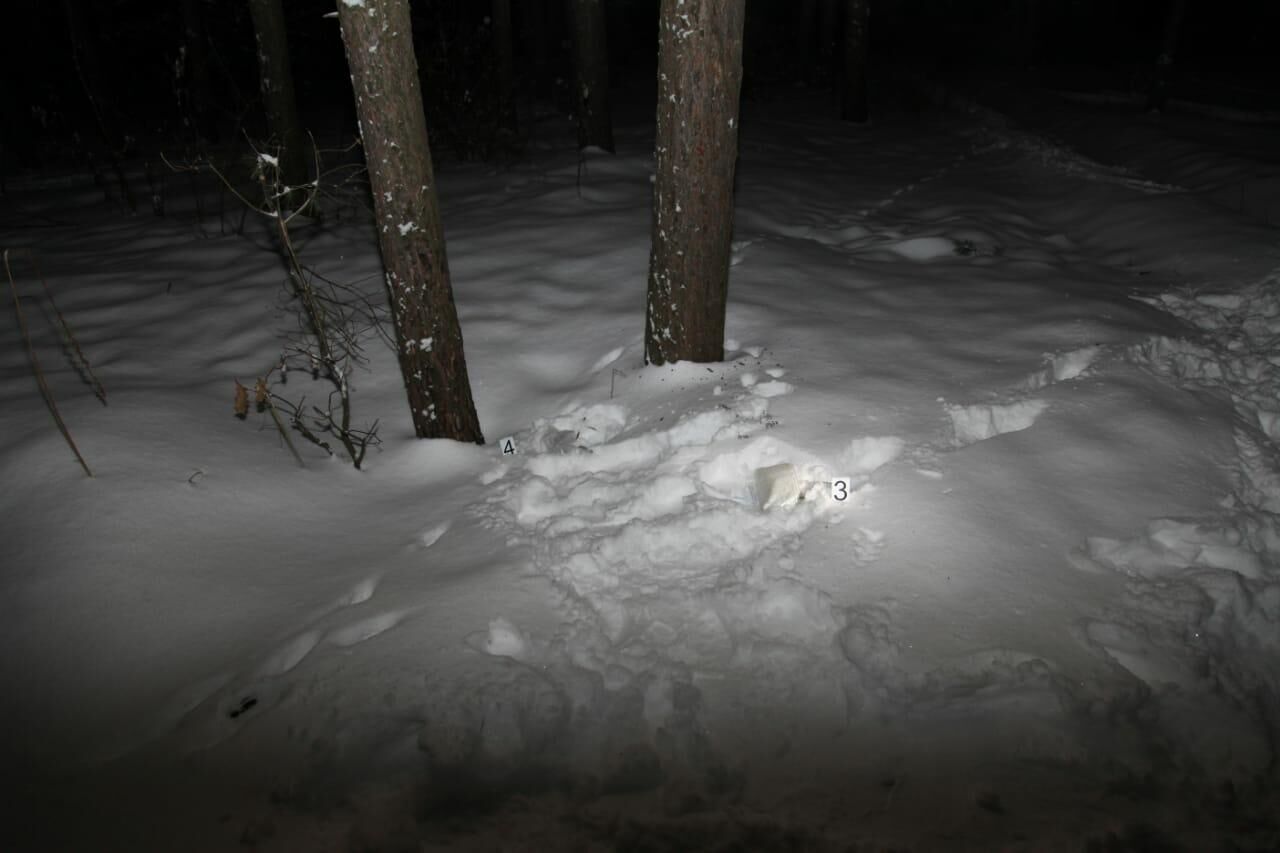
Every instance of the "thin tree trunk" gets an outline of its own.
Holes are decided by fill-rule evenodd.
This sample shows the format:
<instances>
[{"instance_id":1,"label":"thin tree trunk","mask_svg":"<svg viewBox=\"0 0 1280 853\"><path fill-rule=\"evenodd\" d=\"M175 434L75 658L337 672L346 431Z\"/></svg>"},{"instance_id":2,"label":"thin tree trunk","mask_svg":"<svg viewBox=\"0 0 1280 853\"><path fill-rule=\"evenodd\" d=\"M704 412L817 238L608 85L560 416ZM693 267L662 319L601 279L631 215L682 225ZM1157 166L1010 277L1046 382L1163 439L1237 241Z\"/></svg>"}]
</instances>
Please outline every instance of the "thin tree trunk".
<instances>
[{"instance_id":1,"label":"thin tree trunk","mask_svg":"<svg viewBox=\"0 0 1280 853\"><path fill-rule=\"evenodd\" d=\"M406 388L415 433L422 438L447 438L483 444L466 368L462 336L454 303L436 191L407 0L337 0L339 19L351 74L374 204L375 220L385 272L400 367Z\"/></svg>"},{"instance_id":2,"label":"thin tree trunk","mask_svg":"<svg viewBox=\"0 0 1280 853\"><path fill-rule=\"evenodd\" d=\"M73 68L93 114L94 119L103 142L110 150L122 153L124 135L117 126L115 115L102 90L106 82L103 64L95 35L98 30L94 7L85 0L64 0L63 6L67 21L72 50Z\"/></svg>"},{"instance_id":3,"label":"thin tree trunk","mask_svg":"<svg viewBox=\"0 0 1280 853\"><path fill-rule=\"evenodd\" d=\"M518 128L514 87L514 39L511 0L492 0L492 37L498 89L501 102L500 107L502 124L505 129L515 132Z\"/></svg>"},{"instance_id":4,"label":"thin tree trunk","mask_svg":"<svg viewBox=\"0 0 1280 853\"><path fill-rule=\"evenodd\" d=\"M840 0L819 0L819 36L816 59L820 70L820 77L822 85L836 89L840 86L836 64L836 47L839 36L840 11L839 6Z\"/></svg>"},{"instance_id":5,"label":"thin tree trunk","mask_svg":"<svg viewBox=\"0 0 1280 853\"><path fill-rule=\"evenodd\" d=\"M843 45L840 118L845 121L865 123L869 118L867 70L868 60L868 36L870 0L846 0L843 36Z\"/></svg>"},{"instance_id":6,"label":"thin tree trunk","mask_svg":"<svg viewBox=\"0 0 1280 853\"><path fill-rule=\"evenodd\" d=\"M738 147L738 127L745 0L662 0L659 39L656 167L645 340L646 362L658 364L681 360L705 362L722 360L733 220L733 186Z\"/></svg>"},{"instance_id":7,"label":"thin tree trunk","mask_svg":"<svg viewBox=\"0 0 1280 853\"><path fill-rule=\"evenodd\" d=\"M816 68L816 57L818 49L819 7L818 0L802 0L799 13L794 18L796 29L793 36L795 41L795 54L802 79L807 81L814 79Z\"/></svg>"},{"instance_id":8,"label":"thin tree trunk","mask_svg":"<svg viewBox=\"0 0 1280 853\"><path fill-rule=\"evenodd\" d=\"M1160 55L1157 60L1154 79L1148 94L1147 111L1161 111L1166 107L1168 98L1168 88L1178 41L1188 5L1188 0L1170 0L1165 22Z\"/></svg>"},{"instance_id":9,"label":"thin tree trunk","mask_svg":"<svg viewBox=\"0 0 1280 853\"><path fill-rule=\"evenodd\" d=\"M609 99L609 80L606 18L602 0L569 0L574 51L579 149L594 145L611 153L615 152Z\"/></svg>"},{"instance_id":10,"label":"thin tree trunk","mask_svg":"<svg viewBox=\"0 0 1280 853\"><path fill-rule=\"evenodd\" d=\"M212 85L209 72L210 61L205 28L200 11L200 0L181 0L183 35L182 43L183 55L183 74L186 98L186 117L192 124L191 131L197 136L211 142L217 142L218 132L213 110Z\"/></svg>"},{"instance_id":11,"label":"thin tree trunk","mask_svg":"<svg viewBox=\"0 0 1280 853\"><path fill-rule=\"evenodd\" d=\"M1017 54L1024 69L1030 69L1036 67L1040 60L1040 0L1021 0L1020 6L1019 33L1019 42Z\"/></svg>"},{"instance_id":12,"label":"thin tree trunk","mask_svg":"<svg viewBox=\"0 0 1280 853\"><path fill-rule=\"evenodd\" d=\"M532 102L552 91L549 85L550 54L549 47L551 38L546 5L546 0L521 0L521 8L525 16L525 41L532 54L532 77L529 89L529 96Z\"/></svg>"},{"instance_id":13,"label":"thin tree trunk","mask_svg":"<svg viewBox=\"0 0 1280 853\"><path fill-rule=\"evenodd\" d=\"M256 34L260 88L269 131L275 144L281 147L279 158L281 179L290 187L301 186L309 182L308 148L297 105L289 55L287 33L282 0L248 0Z\"/></svg>"},{"instance_id":14,"label":"thin tree trunk","mask_svg":"<svg viewBox=\"0 0 1280 853\"><path fill-rule=\"evenodd\" d=\"M0 52L0 195L4 192L5 175L12 169L38 165L40 161L36 130L32 121L32 104L39 89L33 80L38 76L14 50ZM21 5L10 13L9 21L15 32L20 32L36 41L40 35L25 5Z\"/></svg>"},{"instance_id":15,"label":"thin tree trunk","mask_svg":"<svg viewBox=\"0 0 1280 853\"><path fill-rule=\"evenodd\" d=\"M120 163L120 157L126 154L128 138L115 119L115 113L102 91L105 78L101 59L94 37L93 9L83 0L65 0L64 7L71 39L73 64L75 72L89 106L91 115L116 178L123 200L131 211L136 211L136 200Z\"/></svg>"}]
</instances>

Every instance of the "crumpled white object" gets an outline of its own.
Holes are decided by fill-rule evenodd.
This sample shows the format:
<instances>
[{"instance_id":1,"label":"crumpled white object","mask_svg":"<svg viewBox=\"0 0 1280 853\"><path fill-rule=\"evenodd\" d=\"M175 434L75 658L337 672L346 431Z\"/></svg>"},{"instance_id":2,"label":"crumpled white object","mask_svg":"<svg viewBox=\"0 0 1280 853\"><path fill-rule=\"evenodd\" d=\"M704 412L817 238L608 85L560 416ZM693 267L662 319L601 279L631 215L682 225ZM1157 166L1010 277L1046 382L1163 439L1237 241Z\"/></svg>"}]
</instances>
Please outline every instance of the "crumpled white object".
<instances>
[{"instance_id":1,"label":"crumpled white object","mask_svg":"<svg viewBox=\"0 0 1280 853\"><path fill-rule=\"evenodd\" d=\"M756 469L754 475L754 490L758 506L762 510L777 508L788 508L809 497L810 493L818 482L791 463L783 463Z\"/></svg>"}]
</instances>

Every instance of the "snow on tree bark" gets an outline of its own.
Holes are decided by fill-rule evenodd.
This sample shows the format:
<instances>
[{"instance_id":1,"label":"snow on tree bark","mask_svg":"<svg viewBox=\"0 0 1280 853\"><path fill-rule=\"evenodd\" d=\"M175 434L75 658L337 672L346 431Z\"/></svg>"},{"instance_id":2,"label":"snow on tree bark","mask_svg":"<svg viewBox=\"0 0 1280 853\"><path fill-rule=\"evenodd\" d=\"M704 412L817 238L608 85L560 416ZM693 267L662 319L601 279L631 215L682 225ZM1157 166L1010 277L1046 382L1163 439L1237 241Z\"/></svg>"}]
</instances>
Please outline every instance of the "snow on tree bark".
<instances>
[{"instance_id":1,"label":"snow on tree bark","mask_svg":"<svg viewBox=\"0 0 1280 853\"><path fill-rule=\"evenodd\" d=\"M279 160L281 178L288 187L299 187L309 182L308 147L298 110L289 54L286 26L282 0L248 0L255 29L260 76L259 81L269 132L281 149Z\"/></svg>"},{"instance_id":2,"label":"snow on tree bark","mask_svg":"<svg viewBox=\"0 0 1280 853\"><path fill-rule=\"evenodd\" d=\"M611 153L615 152L609 97L608 53L605 14L603 0L570 0L576 83L576 99L578 114L578 140L580 149L590 146L598 147Z\"/></svg>"},{"instance_id":3,"label":"snow on tree bark","mask_svg":"<svg viewBox=\"0 0 1280 853\"><path fill-rule=\"evenodd\" d=\"M846 0L843 39L843 67L841 91L841 120L861 123L865 123L869 117L867 72L868 52L868 33L870 0Z\"/></svg>"},{"instance_id":4,"label":"snow on tree bark","mask_svg":"<svg viewBox=\"0 0 1280 853\"><path fill-rule=\"evenodd\" d=\"M679 360L706 362L722 360L733 220L733 186L737 154L739 98L742 74L742 42L745 0L662 0L659 39L656 166L645 339L645 360L656 365Z\"/></svg>"},{"instance_id":5,"label":"snow on tree bark","mask_svg":"<svg viewBox=\"0 0 1280 853\"><path fill-rule=\"evenodd\" d=\"M415 433L422 438L447 438L476 443L484 442L475 410L464 357L463 343L451 286L415 55L407 0L338 0L339 19L353 82L357 110L374 203L375 221L385 272L400 367L406 387Z\"/></svg>"}]
</instances>

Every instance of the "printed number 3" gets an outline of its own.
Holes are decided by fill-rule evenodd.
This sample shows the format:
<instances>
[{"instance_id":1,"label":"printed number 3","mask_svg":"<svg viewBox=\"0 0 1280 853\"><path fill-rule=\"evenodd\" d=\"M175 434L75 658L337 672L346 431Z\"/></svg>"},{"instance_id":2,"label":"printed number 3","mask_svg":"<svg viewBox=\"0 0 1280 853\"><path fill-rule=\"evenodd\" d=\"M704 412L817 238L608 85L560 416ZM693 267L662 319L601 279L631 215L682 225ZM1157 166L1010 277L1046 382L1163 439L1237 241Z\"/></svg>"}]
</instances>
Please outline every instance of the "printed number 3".
<instances>
[{"instance_id":1,"label":"printed number 3","mask_svg":"<svg viewBox=\"0 0 1280 853\"><path fill-rule=\"evenodd\" d=\"M831 496L834 501L839 502L844 502L848 500L850 496L850 480L847 478L838 478L832 481L832 487Z\"/></svg>"}]
</instances>

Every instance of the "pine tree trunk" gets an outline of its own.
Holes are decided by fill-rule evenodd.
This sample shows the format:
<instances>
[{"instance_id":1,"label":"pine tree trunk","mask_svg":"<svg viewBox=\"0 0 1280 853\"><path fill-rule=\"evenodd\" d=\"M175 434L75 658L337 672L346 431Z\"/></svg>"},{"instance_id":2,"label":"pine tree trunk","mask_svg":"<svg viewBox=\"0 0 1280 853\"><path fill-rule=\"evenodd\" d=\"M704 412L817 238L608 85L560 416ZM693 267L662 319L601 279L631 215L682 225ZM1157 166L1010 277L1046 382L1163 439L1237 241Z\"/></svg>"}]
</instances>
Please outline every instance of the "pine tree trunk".
<instances>
[{"instance_id":1,"label":"pine tree trunk","mask_svg":"<svg viewBox=\"0 0 1280 853\"><path fill-rule=\"evenodd\" d=\"M615 152L609 99L608 55L605 14L602 0L569 0L574 51L579 149L594 145L611 153Z\"/></svg>"},{"instance_id":2,"label":"pine tree trunk","mask_svg":"<svg viewBox=\"0 0 1280 853\"><path fill-rule=\"evenodd\" d=\"M260 89L268 125L274 144L280 146L279 162L281 179L289 187L299 187L309 182L309 149L299 116L290 62L286 27L282 0L248 0L256 34Z\"/></svg>"},{"instance_id":3,"label":"pine tree trunk","mask_svg":"<svg viewBox=\"0 0 1280 853\"><path fill-rule=\"evenodd\" d=\"M514 132L518 129L514 85L514 39L511 0L492 0L492 34L498 91L499 93L502 126L509 131Z\"/></svg>"},{"instance_id":4,"label":"pine tree trunk","mask_svg":"<svg viewBox=\"0 0 1280 853\"><path fill-rule=\"evenodd\" d=\"M645 341L646 362L659 364L681 360L705 362L722 360L733 219L733 186L738 147L738 121L745 0L662 0L659 36L656 166Z\"/></svg>"},{"instance_id":5,"label":"pine tree trunk","mask_svg":"<svg viewBox=\"0 0 1280 853\"><path fill-rule=\"evenodd\" d=\"M869 119L868 88L867 77L869 12L870 0L846 0L843 36L843 69L841 85L841 109L840 118L845 121L864 123Z\"/></svg>"},{"instance_id":6,"label":"pine tree trunk","mask_svg":"<svg viewBox=\"0 0 1280 853\"><path fill-rule=\"evenodd\" d=\"M376 225L385 272L400 367L417 436L483 443L466 370L462 336L454 303L412 37L408 0L338 0L339 19L351 74L373 199Z\"/></svg>"},{"instance_id":7,"label":"pine tree trunk","mask_svg":"<svg viewBox=\"0 0 1280 853\"><path fill-rule=\"evenodd\" d=\"M1169 6L1165 21L1161 53L1157 60L1154 78L1148 96L1146 107L1148 111L1162 111L1167 106L1168 90L1174 59L1183 21L1187 10L1188 0L1170 0Z\"/></svg>"}]
</instances>

